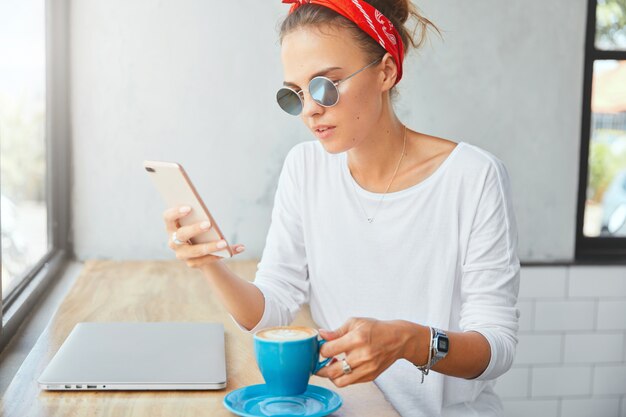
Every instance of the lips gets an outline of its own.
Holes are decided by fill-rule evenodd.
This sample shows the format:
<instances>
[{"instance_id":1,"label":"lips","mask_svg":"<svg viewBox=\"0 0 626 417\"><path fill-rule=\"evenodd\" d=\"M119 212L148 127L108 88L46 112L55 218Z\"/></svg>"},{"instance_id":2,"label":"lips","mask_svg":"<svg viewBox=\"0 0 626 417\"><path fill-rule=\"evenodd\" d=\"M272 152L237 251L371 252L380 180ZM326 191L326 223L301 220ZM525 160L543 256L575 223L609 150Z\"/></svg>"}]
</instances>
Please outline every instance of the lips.
<instances>
[{"instance_id":1,"label":"lips","mask_svg":"<svg viewBox=\"0 0 626 417\"><path fill-rule=\"evenodd\" d=\"M327 125L317 125L313 127L313 130L316 132L321 133L327 130L335 128L333 127L335 126Z\"/></svg>"},{"instance_id":2,"label":"lips","mask_svg":"<svg viewBox=\"0 0 626 417\"><path fill-rule=\"evenodd\" d=\"M330 138L333 134L336 126L324 125L313 126L313 131L316 137L320 139L326 139Z\"/></svg>"}]
</instances>

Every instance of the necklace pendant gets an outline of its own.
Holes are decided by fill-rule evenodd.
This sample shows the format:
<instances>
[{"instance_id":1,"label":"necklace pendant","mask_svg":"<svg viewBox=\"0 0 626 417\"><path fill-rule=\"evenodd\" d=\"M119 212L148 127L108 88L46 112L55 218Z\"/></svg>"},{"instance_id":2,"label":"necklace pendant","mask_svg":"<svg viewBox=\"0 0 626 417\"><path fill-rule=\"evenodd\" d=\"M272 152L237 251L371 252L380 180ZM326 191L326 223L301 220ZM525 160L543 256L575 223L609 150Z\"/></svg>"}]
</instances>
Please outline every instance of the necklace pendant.
<instances>
[{"instance_id":1,"label":"necklace pendant","mask_svg":"<svg viewBox=\"0 0 626 417\"><path fill-rule=\"evenodd\" d=\"M393 175L385 191L379 201L374 212L372 217L367 217L367 213L362 205L356 190L355 182L356 183L353 177L351 181L356 200L361 207L363 213L367 218L368 223L372 224L377 213L379 208L390 188L396 176L401 163L405 154L406 144L406 138L407 128L404 124L403 146L401 155ZM303 1L305 0L298 0Z\"/></svg>"}]
</instances>

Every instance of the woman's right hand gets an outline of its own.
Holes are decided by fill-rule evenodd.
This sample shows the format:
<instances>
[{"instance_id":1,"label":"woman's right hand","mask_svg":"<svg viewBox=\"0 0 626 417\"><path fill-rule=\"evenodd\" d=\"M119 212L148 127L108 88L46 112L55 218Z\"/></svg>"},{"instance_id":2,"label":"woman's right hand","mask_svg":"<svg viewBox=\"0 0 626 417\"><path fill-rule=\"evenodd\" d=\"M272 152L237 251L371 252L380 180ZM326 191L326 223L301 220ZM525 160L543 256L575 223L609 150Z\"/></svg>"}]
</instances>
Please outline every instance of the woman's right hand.
<instances>
[{"instance_id":1,"label":"woman's right hand","mask_svg":"<svg viewBox=\"0 0 626 417\"><path fill-rule=\"evenodd\" d=\"M188 206L172 207L164 211L163 216L168 236L168 245L175 253L177 259L185 261L189 267L196 268L211 264L222 259L220 256L212 255L212 253L224 250L225 246L219 247L220 243L225 244L226 242L222 240L213 241L205 243L193 244L189 241L192 237L205 232L212 226L208 221L193 224L181 227L178 219L188 215L191 210ZM245 249L244 245L234 245L230 247L234 254L242 253ZM178 245L172 241L172 236L175 231L177 239L186 243Z\"/></svg>"}]
</instances>

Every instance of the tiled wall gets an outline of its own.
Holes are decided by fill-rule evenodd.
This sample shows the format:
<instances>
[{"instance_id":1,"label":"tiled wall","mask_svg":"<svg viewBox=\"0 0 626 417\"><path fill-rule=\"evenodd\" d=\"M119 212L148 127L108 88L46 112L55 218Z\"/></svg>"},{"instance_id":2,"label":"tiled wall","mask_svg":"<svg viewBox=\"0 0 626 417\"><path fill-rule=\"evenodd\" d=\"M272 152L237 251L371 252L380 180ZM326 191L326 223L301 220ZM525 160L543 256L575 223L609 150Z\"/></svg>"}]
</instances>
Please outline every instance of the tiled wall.
<instances>
[{"instance_id":1,"label":"tiled wall","mask_svg":"<svg viewBox=\"0 0 626 417\"><path fill-rule=\"evenodd\" d=\"M519 340L515 362L511 370L497 381L496 390L503 400L507 417L520 416L545 417L598 417L611 416L626 417L626 266L568 266L540 267L522 266L518 306L521 310Z\"/></svg>"}]
</instances>

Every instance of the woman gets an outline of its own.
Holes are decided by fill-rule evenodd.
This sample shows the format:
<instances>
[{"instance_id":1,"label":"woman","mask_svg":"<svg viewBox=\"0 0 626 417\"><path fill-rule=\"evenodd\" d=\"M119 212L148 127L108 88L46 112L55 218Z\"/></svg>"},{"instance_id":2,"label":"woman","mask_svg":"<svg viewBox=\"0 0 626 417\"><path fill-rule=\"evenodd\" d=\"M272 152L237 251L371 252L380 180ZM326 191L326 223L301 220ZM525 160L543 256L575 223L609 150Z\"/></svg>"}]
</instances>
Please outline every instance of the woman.
<instances>
[{"instance_id":1,"label":"woman","mask_svg":"<svg viewBox=\"0 0 626 417\"><path fill-rule=\"evenodd\" d=\"M417 13L408 0L301 0L283 1L292 5L280 31L285 83L276 96L282 110L299 117L318 139L295 145L286 157L277 188L270 230L254 284L235 276L212 252L220 249L219 243L192 245L184 243L203 230L199 224L179 228L178 219L187 213L174 207L164 213L171 248L192 267L201 269L236 322L250 333L264 327L290 324L302 304L309 301L315 323L334 331L320 329L320 335L329 341L321 348L323 357L343 355L317 374L331 379L337 387L374 380L402 416L501 416L502 404L493 390L493 380L510 368L516 348L519 311L515 308L519 282L516 222L511 202L509 176L503 164L491 154L475 146L426 135L407 128L394 113L391 98L402 75L403 58L408 45L420 46L431 23ZM414 42L404 25L410 15L416 17L422 30L419 42ZM242 245L232 246L236 254L244 250Z\"/></svg>"}]
</instances>

